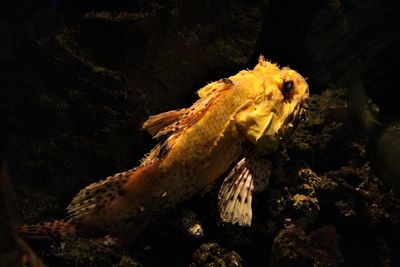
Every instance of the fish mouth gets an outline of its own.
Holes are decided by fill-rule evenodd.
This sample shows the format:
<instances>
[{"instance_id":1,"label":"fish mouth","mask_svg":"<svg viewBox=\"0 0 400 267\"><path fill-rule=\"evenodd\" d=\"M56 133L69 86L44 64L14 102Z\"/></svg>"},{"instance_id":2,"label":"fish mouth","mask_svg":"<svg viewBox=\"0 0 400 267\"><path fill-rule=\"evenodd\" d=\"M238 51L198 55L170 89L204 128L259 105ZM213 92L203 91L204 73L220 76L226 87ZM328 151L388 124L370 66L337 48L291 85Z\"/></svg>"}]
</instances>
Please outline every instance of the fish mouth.
<instances>
[{"instance_id":1,"label":"fish mouth","mask_svg":"<svg viewBox=\"0 0 400 267\"><path fill-rule=\"evenodd\" d=\"M309 99L309 98L306 99L298 102L291 113L287 116L282 124L282 127L279 129L278 134L281 138L285 136L290 136L298 126L299 122L304 121L306 121L308 117Z\"/></svg>"}]
</instances>

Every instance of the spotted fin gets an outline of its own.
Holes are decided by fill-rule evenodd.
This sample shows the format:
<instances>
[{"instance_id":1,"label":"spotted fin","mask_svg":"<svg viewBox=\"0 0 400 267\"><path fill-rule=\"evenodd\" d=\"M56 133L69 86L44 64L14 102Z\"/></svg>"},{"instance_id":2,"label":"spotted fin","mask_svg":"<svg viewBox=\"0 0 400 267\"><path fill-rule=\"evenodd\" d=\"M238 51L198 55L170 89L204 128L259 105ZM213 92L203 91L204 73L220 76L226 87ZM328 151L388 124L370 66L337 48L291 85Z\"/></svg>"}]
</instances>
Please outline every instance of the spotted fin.
<instances>
[{"instance_id":1,"label":"spotted fin","mask_svg":"<svg viewBox=\"0 0 400 267\"><path fill-rule=\"evenodd\" d=\"M166 135L168 137L173 134L179 134L183 130L189 127L198 121L219 96L225 91L231 88L233 84L229 79L222 80L227 82L220 82L220 81L212 83L199 90L200 99L193 104L190 108L170 111L148 117L150 118L143 124L143 129L147 129L154 138L159 138Z\"/></svg>"},{"instance_id":2,"label":"spotted fin","mask_svg":"<svg viewBox=\"0 0 400 267\"><path fill-rule=\"evenodd\" d=\"M17 229L21 236L27 239L38 239L42 240L47 239L52 239L67 235L69 234L72 235L76 233L74 222L67 220L55 220L57 221L43 223L39 224L29 225L23 225L18 227Z\"/></svg>"},{"instance_id":3,"label":"spotted fin","mask_svg":"<svg viewBox=\"0 0 400 267\"><path fill-rule=\"evenodd\" d=\"M170 146L172 143L167 139L159 143L148 153L140 160L141 164L141 166L144 166L149 165L161 158L170 148Z\"/></svg>"},{"instance_id":4,"label":"spotted fin","mask_svg":"<svg viewBox=\"0 0 400 267\"><path fill-rule=\"evenodd\" d=\"M185 129L187 129L197 122L213 104L223 92L232 88L233 84L229 79L224 79L210 84L199 90L200 99L193 104L190 108L183 109L165 112L157 115L151 116L143 125L143 129L147 129L153 137L162 140L145 158L141 160L142 165L146 165L155 161L165 155L174 144L176 140Z\"/></svg>"},{"instance_id":5,"label":"spotted fin","mask_svg":"<svg viewBox=\"0 0 400 267\"><path fill-rule=\"evenodd\" d=\"M121 196L125 194L123 187L126 182L135 169L133 169L128 171L116 174L108 177L98 182L91 184L80 191L73 199L67 208L68 212L70 218L74 220L78 220L87 214L99 209L105 207L109 205L116 199Z\"/></svg>"},{"instance_id":6,"label":"spotted fin","mask_svg":"<svg viewBox=\"0 0 400 267\"><path fill-rule=\"evenodd\" d=\"M212 94L219 91L220 90L226 88L227 86L229 87L234 84L233 83L230 79L226 78L208 84L202 88L197 92L200 98L202 98Z\"/></svg>"},{"instance_id":7,"label":"spotted fin","mask_svg":"<svg viewBox=\"0 0 400 267\"><path fill-rule=\"evenodd\" d=\"M174 123L179 121L187 111L186 109L181 109L177 110L174 110L151 116L149 118L143 125L142 128L148 131L152 136L156 136L160 131L169 125L174 124Z\"/></svg>"},{"instance_id":8,"label":"spotted fin","mask_svg":"<svg viewBox=\"0 0 400 267\"><path fill-rule=\"evenodd\" d=\"M267 186L270 173L270 162L265 160L259 162L253 157L245 157L237 163L237 164L224 180L218 195L219 201L218 205L221 217L224 222L237 223L242 226L250 226L252 219L252 196L253 192L261 191Z\"/></svg>"}]
</instances>

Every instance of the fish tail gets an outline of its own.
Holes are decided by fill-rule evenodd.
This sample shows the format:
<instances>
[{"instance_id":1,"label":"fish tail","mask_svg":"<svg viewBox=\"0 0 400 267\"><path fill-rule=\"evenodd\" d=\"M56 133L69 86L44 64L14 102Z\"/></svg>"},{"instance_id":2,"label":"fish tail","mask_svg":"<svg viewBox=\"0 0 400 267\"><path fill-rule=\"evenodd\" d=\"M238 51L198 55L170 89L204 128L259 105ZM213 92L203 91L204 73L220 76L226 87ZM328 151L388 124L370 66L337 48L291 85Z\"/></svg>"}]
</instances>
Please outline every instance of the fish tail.
<instances>
[{"instance_id":1,"label":"fish tail","mask_svg":"<svg viewBox=\"0 0 400 267\"><path fill-rule=\"evenodd\" d=\"M43 240L59 238L66 235L75 235L76 231L75 224L70 220L57 220L55 221L49 222L31 225L23 225L18 227L17 229L21 236L27 239Z\"/></svg>"}]
</instances>

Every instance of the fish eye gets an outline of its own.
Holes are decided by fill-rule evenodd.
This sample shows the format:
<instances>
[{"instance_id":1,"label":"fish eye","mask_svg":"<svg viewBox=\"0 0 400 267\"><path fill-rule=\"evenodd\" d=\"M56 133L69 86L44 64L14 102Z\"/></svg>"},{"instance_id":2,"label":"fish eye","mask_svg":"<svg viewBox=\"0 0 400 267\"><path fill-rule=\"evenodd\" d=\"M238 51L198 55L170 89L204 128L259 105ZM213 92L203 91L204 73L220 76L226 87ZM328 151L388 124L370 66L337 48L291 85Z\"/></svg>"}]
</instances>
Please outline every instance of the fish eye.
<instances>
[{"instance_id":1,"label":"fish eye","mask_svg":"<svg viewBox=\"0 0 400 267\"><path fill-rule=\"evenodd\" d=\"M293 81L289 80L290 81L285 81L282 86L282 93L285 98L287 98L289 94L290 94L294 86L294 85Z\"/></svg>"}]
</instances>

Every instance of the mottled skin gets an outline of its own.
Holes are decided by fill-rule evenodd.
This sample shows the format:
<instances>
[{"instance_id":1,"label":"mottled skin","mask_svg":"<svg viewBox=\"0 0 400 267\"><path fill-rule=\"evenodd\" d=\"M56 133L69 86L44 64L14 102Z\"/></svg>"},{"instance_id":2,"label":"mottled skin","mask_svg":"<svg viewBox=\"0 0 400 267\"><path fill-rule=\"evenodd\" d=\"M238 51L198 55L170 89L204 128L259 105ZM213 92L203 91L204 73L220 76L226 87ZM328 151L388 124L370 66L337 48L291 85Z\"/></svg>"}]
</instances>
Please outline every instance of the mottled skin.
<instances>
[{"instance_id":1,"label":"mottled skin","mask_svg":"<svg viewBox=\"0 0 400 267\"><path fill-rule=\"evenodd\" d=\"M161 159L156 161L149 165L139 167L129 176L128 181L123 187L126 192L124 197L120 198L107 208L95 213L88 214L80 223L97 228L103 228L103 222L116 223L117 232L121 231L121 223L129 217L133 218L138 217L142 218L145 214L156 212L191 196L221 176L238 158L242 154L244 147L244 139L232 124L226 125L237 106L232 104L232 95L224 95L216 102L225 108L211 107L208 111L198 122L179 136L173 148ZM218 111L219 119L215 120L215 115ZM126 225L127 228L132 229L132 225ZM223 138L219 137L223 132ZM110 229L104 229L107 233ZM217 145L214 144L219 139Z\"/></svg>"},{"instance_id":2,"label":"mottled skin","mask_svg":"<svg viewBox=\"0 0 400 267\"><path fill-rule=\"evenodd\" d=\"M259 64L252 70L241 71L236 75L207 85L199 91L200 99L190 109L179 110L151 117L145 125L146 129L162 141L142 163L142 165L129 171L115 175L85 188L75 197L68 208L70 219L57 226L52 226L47 230L63 234L76 232L91 235L112 234L125 238L124 233L137 233L147 221L148 217L191 196L219 178L231 168L252 144L261 148L267 153L277 148L277 141L283 133L293 127L292 123L304 111L302 106L308 97L308 86L304 79L296 72L287 68L282 69L260 57ZM43 236L44 232L40 228L29 231L31 235Z\"/></svg>"}]
</instances>

